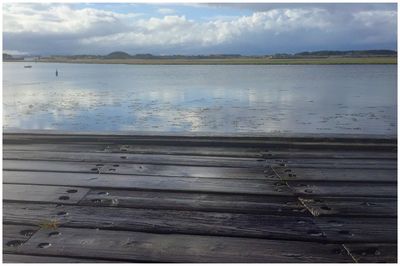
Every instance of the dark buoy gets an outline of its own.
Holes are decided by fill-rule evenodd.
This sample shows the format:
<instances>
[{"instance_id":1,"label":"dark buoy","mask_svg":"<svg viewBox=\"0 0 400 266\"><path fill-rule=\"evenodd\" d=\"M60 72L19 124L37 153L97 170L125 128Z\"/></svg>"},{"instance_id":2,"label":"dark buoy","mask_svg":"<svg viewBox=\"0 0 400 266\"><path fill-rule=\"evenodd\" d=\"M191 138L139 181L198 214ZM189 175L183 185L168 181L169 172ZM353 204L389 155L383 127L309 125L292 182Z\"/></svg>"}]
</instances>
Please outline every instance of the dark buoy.
<instances>
[{"instance_id":1,"label":"dark buoy","mask_svg":"<svg viewBox=\"0 0 400 266\"><path fill-rule=\"evenodd\" d=\"M57 68L55 73L56 77L58 76L58 72Z\"/></svg>"}]
</instances>

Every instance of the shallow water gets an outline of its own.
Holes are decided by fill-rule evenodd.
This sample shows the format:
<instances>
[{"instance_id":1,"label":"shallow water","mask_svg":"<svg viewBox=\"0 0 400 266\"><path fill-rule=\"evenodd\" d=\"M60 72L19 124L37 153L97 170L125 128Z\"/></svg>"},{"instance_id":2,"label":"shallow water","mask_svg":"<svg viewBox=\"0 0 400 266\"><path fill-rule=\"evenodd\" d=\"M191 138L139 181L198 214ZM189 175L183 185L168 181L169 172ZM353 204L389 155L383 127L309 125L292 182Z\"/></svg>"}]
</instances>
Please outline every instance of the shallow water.
<instances>
[{"instance_id":1,"label":"shallow water","mask_svg":"<svg viewBox=\"0 0 400 266\"><path fill-rule=\"evenodd\" d=\"M318 66L302 65L268 66L199 66L117 65L31 63L33 67L29 69L22 67L28 63L3 63L3 128L8 129L50 129L70 131L191 131L228 133L239 132L342 133L371 134L396 134L397 122L396 110L397 104L397 65L334 65ZM54 76L57 68L59 77Z\"/></svg>"}]
</instances>

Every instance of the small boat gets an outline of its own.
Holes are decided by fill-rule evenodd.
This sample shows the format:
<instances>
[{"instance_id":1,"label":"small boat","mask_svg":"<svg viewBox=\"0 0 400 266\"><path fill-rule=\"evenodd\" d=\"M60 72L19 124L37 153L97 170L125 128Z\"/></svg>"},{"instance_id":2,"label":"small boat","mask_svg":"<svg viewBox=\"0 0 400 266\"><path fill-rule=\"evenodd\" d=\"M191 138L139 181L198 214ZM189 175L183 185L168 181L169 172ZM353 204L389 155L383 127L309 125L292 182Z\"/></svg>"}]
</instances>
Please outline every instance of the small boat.
<instances>
[{"instance_id":1,"label":"small boat","mask_svg":"<svg viewBox=\"0 0 400 266\"><path fill-rule=\"evenodd\" d=\"M32 68L32 66L31 65L28 65L24 66L24 68Z\"/></svg>"}]
</instances>

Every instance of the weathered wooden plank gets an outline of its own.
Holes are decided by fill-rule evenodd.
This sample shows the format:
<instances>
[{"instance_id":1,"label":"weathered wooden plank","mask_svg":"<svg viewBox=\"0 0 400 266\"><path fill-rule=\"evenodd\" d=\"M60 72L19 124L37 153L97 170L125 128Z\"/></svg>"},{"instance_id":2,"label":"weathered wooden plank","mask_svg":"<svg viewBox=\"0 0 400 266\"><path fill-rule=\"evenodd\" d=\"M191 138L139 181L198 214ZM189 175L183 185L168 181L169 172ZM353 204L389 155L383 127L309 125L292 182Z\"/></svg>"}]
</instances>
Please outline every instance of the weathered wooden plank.
<instances>
[{"instance_id":1,"label":"weathered wooden plank","mask_svg":"<svg viewBox=\"0 0 400 266\"><path fill-rule=\"evenodd\" d=\"M266 166L270 167L279 166L284 166L290 168L300 168L317 169L321 168L328 169L370 169L375 170L373 169L382 170L396 170L396 165L394 164L380 164L382 165L374 164L348 164L344 165L336 164L324 164L302 163L294 163L290 164L280 163L279 164L273 163L269 164L267 161Z\"/></svg>"},{"instance_id":2,"label":"weathered wooden plank","mask_svg":"<svg viewBox=\"0 0 400 266\"><path fill-rule=\"evenodd\" d=\"M372 169L397 169L397 160L375 159L313 159L305 158L303 159L280 159L266 160L266 164L272 166L276 166L294 168L334 168L345 169L349 168Z\"/></svg>"},{"instance_id":3,"label":"weathered wooden plank","mask_svg":"<svg viewBox=\"0 0 400 266\"><path fill-rule=\"evenodd\" d=\"M69 172L82 173L104 173L113 174L136 175L146 175L169 176L192 177L221 178L257 179L265 179L265 177L262 169L258 168L254 169L248 168L214 167L209 167L173 165L136 164L106 163L82 162L43 161L8 160L3 160L3 170L37 171Z\"/></svg>"},{"instance_id":4,"label":"weathered wooden plank","mask_svg":"<svg viewBox=\"0 0 400 266\"><path fill-rule=\"evenodd\" d=\"M45 172L3 171L3 183L45 185L68 186L90 187L97 188L113 188L134 189L138 190L142 189L155 190L180 191L195 192L209 192L266 195L289 196L294 195L290 189L283 183L279 181L275 181L232 179L200 178L169 177L151 176L136 176L100 174L63 173L51 172Z\"/></svg>"},{"instance_id":5,"label":"weathered wooden plank","mask_svg":"<svg viewBox=\"0 0 400 266\"><path fill-rule=\"evenodd\" d=\"M375 243L364 243L362 244L344 244L344 246L355 260L356 262L363 263L397 263L397 244Z\"/></svg>"},{"instance_id":6,"label":"weathered wooden plank","mask_svg":"<svg viewBox=\"0 0 400 266\"><path fill-rule=\"evenodd\" d=\"M68 187L50 186L27 185L3 184L3 200L14 201L44 202L60 203L65 204L76 204L88 193L89 189L87 188Z\"/></svg>"},{"instance_id":7,"label":"weathered wooden plank","mask_svg":"<svg viewBox=\"0 0 400 266\"><path fill-rule=\"evenodd\" d=\"M55 211L57 204L43 204L23 203L19 203L3 202L3 224L6 223L25 225L42 226L51 225L57 226L59 225L58 216L63 215L59 212ZM60 215L56 214L60 213Z\"/></svg>"},{"instance_id":8,"label":"weathered wooden plank","mask_svg":"<svg viewBox=\"0 0 400 266\"><path fill-rule=\"evenodd\" d=\"M397 218L358 218L318 217L314 218L251 214L241 214L206 212L138 209L126 208L79 206L66 205L57 207L51 204L30 204L6 203L3 208L4 222L9 223L35 225L46 223L56 220L59 225L66 227L112 229L161 233L170 233L228 236L312 241L334 243L370 242L393 243L397 242Z\"/></svg>"},{"instance_id":9,"label":"weathered wooden plank","mask_svg":"<svg viewBox=\"0 0 400 266\"><path fill-rule=\"evenodd\" d=\"M3 224L3 252L13 252L18 249L18 247L24 244L39 228L38 226L34 226L24 225L20 226Z\"/></svg>"},{"instance_id":10,"label":"weathered wooden plank","mask_svg":"<svg viewBox=\"0 0 400 266\"><path fill-rule=\"evenodd\" d=\"M240 148L227 146L223 147L201 146L181 146L177 147L173 146L147 145L120 145L110 144L105 147L103 151L112 152L147 153L180 155L192 155L215 156L242 157L261 157L269 159L274 158L326 158L371 159L375 158L384 159L396 159L396 152L376 151L356 151L336 150L308 149L277 147L264 148L260 147L249 148L245 147Z\"/></svg>"},{"instance_id":11,"label":"weathered wooden plank","mask_svg":"<svg viewBox=\"0 0 400 266\"><path fill-rule=\"evenodd\" d=\"M362 151L334 151L317 149L315 150L310 150L275 148L271 149L261 148L246 148L201 146L174 146L168 145L164 146L156 145L127 145L107 143L80 144L71 142L73 143L63 144L56 143L50 144L46 143L38 144L31 143L17 144L9 144L3 145L3 151L13 150L18 151L38 151L79 152L103 152L145 154L158 154L181 155L214 156L231 157L258 158L262 157L268 159L278 158L282 159L287 158L311 158L315 159L322 158L353 159L396 159L398 155L394 152Z\"/></svg>"},{"instance_id":12,"label":"weathered wooden plank","mask_svg":"<svg viewBox=\"0 0 400 266\"><path fill-rule=\"evenodd\" d=\"M43 256L31 255L9 254L3 254L3 263L120 263L118 262L123 263L126 261L105 260L89 259L81 258L65 257L61 257L57 256L57 254L54 256Z\"/></svg>"},{"instance_id":13,"label":"weathered wooden plank","mask_svg":"<svg viewBox=\"0 0 400 266\"><path fill-rule=\"evenodd\" d=\"M58 228L58 234L48 235L53 232L48 230L41 230L18 252L25 253L33 253L42 255L67 256L77 256L93 258L156 262L288 262L352 262L352 260L340 245L296 242L228 237L219 237L192 235L158 234L135 232L86 229ZM48 248L37 248L44 243L49 243Z\"/></svg>"},{"instance_id":14,"label":"weathered wooden plank","mask_svg":"<svg viewBox=\"0 0 400 266\"><path fill-rule=\"evenodd\" d=\"M104 152L107 148L107 146L111 147L110 145L103 143L75 143L71 142L73 143L63 144L51 143L53 144L45 143L38 144L32 143L23 143L7 144L3 144L3 151L52 151L75 152L83 151L88 152Z\"/></svg>"},{"instance_id":15,"label":"weathered wooden plank","mask_svg":"<svg viewBox=\"0 0 400 266\"><path fill-rule=\"evenodd\" d=\"M397 197L397 183L378 183L342 182L324 182L316 181L312 182L306 181L286 181L295 193L301 196L315 196L348 197Z\"/></svg>"},{"instance_id":16,"label":"weathered wooden plank","mask_svg":"<svg viewBox=\"0 0 400 266\"><path fill-rule=\"evenodd\" d=\"M265 160L261 159L249 158L222 157L202 156L164 155L142 154L112 153L108 153L62 152L34 151L8 151L3 154L3 159L28 160L60 161L82 162L109 163L133 163L179 165L204 166L233 167L257 167L261 168L264 166Z\"/></svg>"},{"instance_id":17,"label":"weathered wooden plank","mask_svg":"<svg viewBox=\"0 0 400 266\"><path fill-rule=\"evenodd\" d=\"M24 241L28 239L33 235L34 231L38 230L39 228L40 227L26 225L22 226L11 225L7 224L3 224L3 240L11 240L15 239L20 240L24 240ZM8 241L3 241L3 246L6 242ZM29 231L31 232L25 232L25 230Z\"/></svg>"},{"instance_id":18,"label":"weathered wooden plank","mask_svg":"<svg viewBox=\"0 0 400 266\"><path fill-rule=\"evenodd\" d=\"M364 217L397 217L397 198L378 198L374 197L366 198L349 197L341 198L330 197L320 198L309 198L305 197L300 199L310 212L315 216L328 216L332 217L343 216L347 217L351 216Z\"/></svg>"},{"instance_id":19,"label":"weathered wooden plank","mask_svg":"<svg viewBox=\"0 0 400 266\"><path fill-rule=\"evenodd\" d=\"M45 144L47 143L39 144L31 144L27 143L25 144L13 144L3 145L3 150L6 151L10 150L29 151L43 151L74 152L109 152L119 153L150 154L186 155L228 157L256 158L260 158L265 149L257 148L247 148L245 147L241 148L229 147L187 146L170 146L148 145L118 145L110 143L96 144L76 144L72 143L66 144Z\"/></svg>"},{"instance_id":20,"label":"weathered wooden plank","mask_svg":"<svg viewBox=\"0 0 400 266\"><path fill-rule=\"evenodd\" d=\"M116 190L109 190L93 189L87 195L79 204L93 206L108 206L133 208L183 210L192 211L211 211L218 212L241 213L271 214L303 216L310 216L309 212L303 206L295 197L279 197L251 195L223 194L197 193L182 193L158 191L138 191Z\"/></svg>"},{"instance_id":21,"label":"weathered wooden plank","mask_svg":"<svg viewBox=\"0 0 400 266\"><path fill-rule=\"evenodd\" d=\"M274 138L276 139L262 137L258 138L256 135L244 137L230 137L226 136L218 137L197 136L199 137L185 136L151 136L147 133L146 135L126 136L118 136L114 133L109 135L83 135L75 134L71 135L39 134L4 134L4 139L6 144L21 143L51 143L86 142L90 141L105 142L110 142L114 144L121 144L125 145L142 144L181 146L218 146L241 147L264 147L269 148L273 147L286 148L299 148L306 149L311 148L353 150L387 150L392 151L396 150L397 146L395 139L376 139L348 138L336 139L322 138L318 139L302 138Z\"/></svg>"},{"instance_id":22,"label":"weathered wooden plank","mask_svg":"<svg viewBox=\"0 0 400 266\"><path fill-rule=\"evenodd\" d=\"M262 153L262 157L269 160L274 159L278 160L287 159L378 159L382 160L386 159L391 160L396 160L398 155L394 152L370 151L346 151L338 150L334 151L328 150L318 150L288 149L290 150L280 149L273 149Z\"/></svg>"},{"instance_id":23,"label":"weathered wooden plank","mask_svg":"<svg viewBox=\"0 0 400 266\"><path fill-rule=\"evenodd\" d=\"M165 210L153 210L126 208L82 206L65 205L56 207L52 204L32 204L6 203L3 208L3 220L7 223L36 225L55 218L62 227L69 227L111 229L134 231L140 231L156 233L169 233L227 236L280 239L315 241L325 241L322 233L314 224L313 218L307 217L300 217L269 215L206 212Z\"/></svg>"},{"instance_id":24,"label":"weathered wooden plank","mask_svg":"<svg viewBox=\"0 0 400 266\"><path fill-rule=\"evenodd\" d=\"M305 181L348 181L371 182L397 182L397 171L394 169L343 169L321 168L304 168L288 167L272 166L275 172L282 180Z\"/></svg>"},{"instance_id":25,"label":"weathered wooden plank","mask_svg":"<svg viewBox=\"0 0 400 266\"><path fill-rule=\"evenodd\" d=\"M369 218L339 217L315 217L314 220L320 231L324 233L327 242L338 243L372 243L370 242L379 243L397 243L397 218Z\"/></svg>"},{"instance_id":26,"label":"weathered wooden plank","mask_svg":"<svg viewBox=\"0 0 400 266\"><path fill-rule=\"evenodd\" d=\"M310 133L258 133L254 132L250 133L240 132L229 133L209 132L170 132L148 131L141 132L135 131L105 131L93 133L94 132L83 132L75 131L72 135L69 131L51 130L13 129L11 130L5 129L2 136L6 140L14 138L30 139L32 140L46 138L50 137L58 141L78 140L83 141L87 141L87 139L92 139L101 140L107 138L108 140L131 139L146 139L150 141L157 139L165 139L176 138L188 140L196 139L217 141L221 139L237 140L250 140L255 141L276 140L282 141L289 140L293 141L342 142L373 143L397 143L397 135L377 134L364 134Z\"/></svg>"},{"instance_id":27,"label":"weathered wooden plank","mask_svg":"<svg viewBox=\"0 0 400 266\"><path fill-rule=\"evenodd\" d=\"M39 226L17 225L3 224L3 254L3 263L42 263L40 262L48 263L52 262L56 263L58 262L62 263L73 262L109 262L111 261L99 260L94 260L74 258L58 257L36 256L21 255L13 254L8 253L15 253L25 245L26 243L40 228Z\"/></svg>"}]
</instances>

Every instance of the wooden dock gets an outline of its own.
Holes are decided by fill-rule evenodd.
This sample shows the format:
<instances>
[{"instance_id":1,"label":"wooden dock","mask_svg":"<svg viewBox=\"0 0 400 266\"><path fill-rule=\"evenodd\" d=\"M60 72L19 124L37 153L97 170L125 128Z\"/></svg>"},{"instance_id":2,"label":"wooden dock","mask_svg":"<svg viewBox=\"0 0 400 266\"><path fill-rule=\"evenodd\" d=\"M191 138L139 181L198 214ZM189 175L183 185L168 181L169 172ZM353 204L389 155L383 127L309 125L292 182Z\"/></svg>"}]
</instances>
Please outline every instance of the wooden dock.
<instances>
[{"instance_id":1,"label":"wooden dock","mask_svg":"<svg viewBox=\"0 0 400 266\"><path fill-rule=\"evenodd\" d=\"M293 262L397 262L397 139L368 136L324 135L208 136L140 134L75 134L40 132L21 132L3 134L3 262Z\"/></svg>"}]
</instances>

